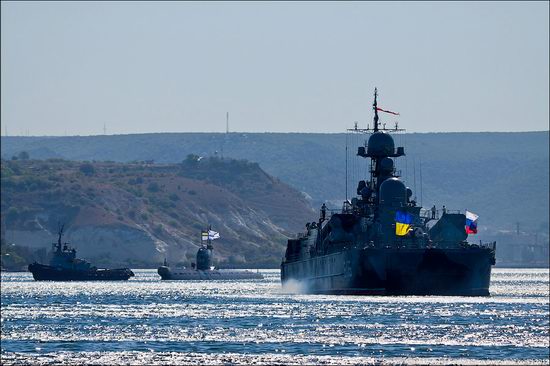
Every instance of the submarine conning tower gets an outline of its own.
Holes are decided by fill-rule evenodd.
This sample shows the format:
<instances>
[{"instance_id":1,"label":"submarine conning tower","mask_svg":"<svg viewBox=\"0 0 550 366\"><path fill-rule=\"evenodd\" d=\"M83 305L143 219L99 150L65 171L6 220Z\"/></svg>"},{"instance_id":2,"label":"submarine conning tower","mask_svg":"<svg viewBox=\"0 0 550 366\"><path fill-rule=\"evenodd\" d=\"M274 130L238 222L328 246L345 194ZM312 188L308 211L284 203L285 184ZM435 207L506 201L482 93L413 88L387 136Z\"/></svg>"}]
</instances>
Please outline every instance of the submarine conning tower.
<instances>
[{"instance_id":1,"label":"submarine conning tower","mask_svg":"<svg viewBox=\"0 0 550 366\"><path fill-rule=\"evenodd\" d=\"M371 178L367 188L372 191L376 197L376 202L382 205L387 205L397 207L406 204L407 200L411 193L399 179L395 176L394 158L405 155L403 147L395 147L394 139L389 132L402 131L396 127L393 129L379 128L379 122L377 100L377 90L375 87L373 108L374 112L374 128L367 131L372 131L366 146L359 146L357 155L362 157L371 159L371 166L370 168Z\"/></svg>"},{"instance_id":2,"label":"submarine conning tower","mask_svg":"<svg viewBox=\"0 0 550 366\"><path fill-rule=\"evenodd\" d=\"M197 270L209 270L211 267L212 261L212 257L213 245L212 247L210 240L206 246L203 245L198 249L196 257L197 266Z\"/></svg>"}]
</instances>

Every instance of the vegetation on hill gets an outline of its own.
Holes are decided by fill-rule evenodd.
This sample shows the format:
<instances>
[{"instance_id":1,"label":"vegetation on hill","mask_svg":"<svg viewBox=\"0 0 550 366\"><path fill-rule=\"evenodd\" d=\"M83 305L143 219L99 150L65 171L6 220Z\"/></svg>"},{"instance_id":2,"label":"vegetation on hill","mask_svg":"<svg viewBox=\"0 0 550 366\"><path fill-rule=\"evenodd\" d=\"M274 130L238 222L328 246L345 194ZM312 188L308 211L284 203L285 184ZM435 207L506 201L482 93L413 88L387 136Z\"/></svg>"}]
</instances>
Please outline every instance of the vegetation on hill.
<instances>
[{"instance_id":1,"label":"vegetation on hill","mask_svg":"<svg viewBox=\"0 0 550 366\"><path fill-rule=\"evenodd\" d=\"M55 236L58 221L67 223L67 237L76 247L79 255L103 266L126 265L137 267L156 267L164 257L173 262L188 262L193 259L199 244L200 232L210 225L221 234L221 239L215 242L215 257L221 266L259 267L273 267L278 265L286 243L285 238L301 228L304 222L314 220L314 213L302 194L261 170L258 164L230 159L206 158L190 155L179 164L152 164L144 162L127 163L66 161L59 159L37 160L2 160L1 181L2 239L6 243L29 247L31 252L48 247Z\"/></svg>"},{"instance_id":2,"label":"vegetation on hill","mask_svg":"<svg viewBox=\"0 0 550 366\"><path fill-rule=\"evenodd\" d=\"M480 215L480 228L490 231L513 229L519 221L523 229L531 232L548 231L549 215L549 132L543 131L519 133L437 133L396 135L396 144L405 147L406 157L397 160L397 166L406 182L415 192L418 201L429 207L434 204L454 209L468 209ZM316 208L325 200L335 206L345 198L346 141L349 147L348 182L349 196L355 191L357 181L366 175L366 164L354 156L357 146L363 144L362 138L336 134L254 133L166 133L154 134L72 137L2 137L1 155L8 159L25 151L33 158L61 157L77 160L112 160L126 162L137 160L153 160L159 163L178 163L191 153L204 156L227 156L258 162L267 173L278 178L310 196Z\"/></svg>"}]
</instances>

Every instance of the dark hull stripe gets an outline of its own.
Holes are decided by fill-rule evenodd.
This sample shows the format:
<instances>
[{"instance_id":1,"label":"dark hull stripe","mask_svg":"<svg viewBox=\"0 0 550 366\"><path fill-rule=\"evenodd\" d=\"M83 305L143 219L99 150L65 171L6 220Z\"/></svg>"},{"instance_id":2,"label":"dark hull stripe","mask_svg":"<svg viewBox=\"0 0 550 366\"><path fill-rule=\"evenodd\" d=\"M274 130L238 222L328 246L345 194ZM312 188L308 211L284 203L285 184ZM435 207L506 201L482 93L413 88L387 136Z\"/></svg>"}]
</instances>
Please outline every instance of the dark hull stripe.
<instances>
[{"instance_id":1,"label":"dark hull stripe","mask_svg":"<svg viewBox=\"0 0 550 366\"><path fill-rule=\"evenodd\" d=\"M29 267L29 271L33 274L33 278L38 281L116 281L127 280L134 275L132 271L128 269L112 269L98 270L78 271L63 269L37 264L31 264Z\"/></svg>"},{"instance_id":2,"label":"dark hull stripe","mask_svg":"<svg viewBox=\"0 0 550 366\"><path fill-rule=\"evenodd\" d=\"M382 295L433 295L456 296L488 296L493 253L489 250L480 248L474 249L403 249L399 250L371 248L361 249L352 248L344 251L292 262L283 262L281 266L281 279L283 283L291 279L301 282L307 293L320 294Z\"/></svg>"}]
</instances>

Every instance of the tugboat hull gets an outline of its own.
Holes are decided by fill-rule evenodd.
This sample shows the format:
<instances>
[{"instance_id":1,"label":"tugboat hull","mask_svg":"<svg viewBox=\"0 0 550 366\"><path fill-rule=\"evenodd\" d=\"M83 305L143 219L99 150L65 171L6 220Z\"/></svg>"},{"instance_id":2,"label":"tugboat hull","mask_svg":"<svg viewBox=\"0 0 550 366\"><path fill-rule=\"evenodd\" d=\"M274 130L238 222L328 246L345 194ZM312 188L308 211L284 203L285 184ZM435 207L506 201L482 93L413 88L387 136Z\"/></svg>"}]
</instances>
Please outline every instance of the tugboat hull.
<instances>
[{"instance_id":1,"label":"tugboat hull","mask_svg":"<svg viewBox=\"0 0 550 366\"><path fill-rule=\"evenodd\" d=\"M33 263L28 266L29 271L33 274L33 278L38 281L112 281L127 280L135 274L128 268L121 269L100 269L81 271L49 266L36 263Z\"/></svg>"},{"instance_id":2,"label":"tugboat hull","mask_svg":"<svg viewBox=\"0 0 550 366\"><path fill-rule=\"evenodd\" d=\"M386 295L429 295L462 296L489 296L491 266L494 262L494 253L485 248L449 249L389 249L367 248L365 249L352 249L299 261L283 263L281 267L281 279L283 284L289 280L299 281L305 292L316 294Z\"/></svg>"}]
</instances>

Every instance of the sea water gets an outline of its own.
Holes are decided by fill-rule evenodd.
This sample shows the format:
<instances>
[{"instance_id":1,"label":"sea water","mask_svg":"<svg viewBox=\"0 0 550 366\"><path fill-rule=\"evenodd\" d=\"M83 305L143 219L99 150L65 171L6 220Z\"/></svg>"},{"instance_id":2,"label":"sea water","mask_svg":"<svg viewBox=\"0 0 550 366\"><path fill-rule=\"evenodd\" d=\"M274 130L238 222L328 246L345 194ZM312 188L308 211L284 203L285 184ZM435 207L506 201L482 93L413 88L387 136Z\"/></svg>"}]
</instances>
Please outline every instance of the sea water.
<instances>
[{"instance_id":1,"label":"sea water","mask_svg":"<svg viewBox=\"0 0 550 366\"><path fill-rule=\"evenodd\" d=\"M135 270L136 276L128 281L110 282L35 282L30 273L1 273L1 362L28 364L64 363L79 364L169 364L182 363L205 364L251 363L264 364L392 364L397 363L416 364L549 364L549 269L493 269L490 297L392 296L334 296L298 294L294 288L281 288L278 270L263 270L264 280L228 281L161 281L155 270Z\"/></svg>"}]
</instances>

